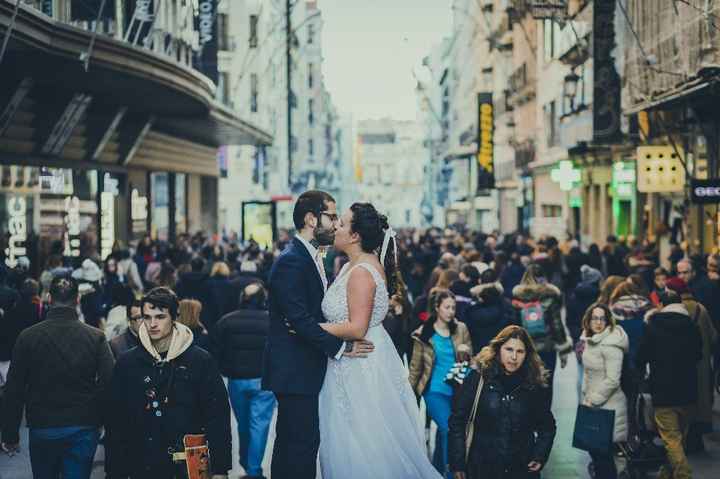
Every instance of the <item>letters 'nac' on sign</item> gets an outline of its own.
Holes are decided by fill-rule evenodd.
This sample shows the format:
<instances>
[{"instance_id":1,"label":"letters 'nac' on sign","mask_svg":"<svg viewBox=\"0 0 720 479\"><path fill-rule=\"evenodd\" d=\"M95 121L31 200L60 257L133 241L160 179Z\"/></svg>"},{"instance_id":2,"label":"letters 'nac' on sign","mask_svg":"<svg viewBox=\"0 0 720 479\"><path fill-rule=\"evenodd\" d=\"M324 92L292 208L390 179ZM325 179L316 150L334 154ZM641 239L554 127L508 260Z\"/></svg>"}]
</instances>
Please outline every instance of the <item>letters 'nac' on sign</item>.
<instances>
[{"instance_id":1,"label":"letters 'nac' on sign","mask_svg":"<svg viewBox=\"0 0 720 479\"><path fill-rule=\"evenodd\" d=\"M672 146L644 146L637 148L637 191L645 193L668 192L680 192L684 190L686 179L685 170L678 154L684 157L684 152L682 148L678 148L677 152Z\"/></svg>"}]
</instances>

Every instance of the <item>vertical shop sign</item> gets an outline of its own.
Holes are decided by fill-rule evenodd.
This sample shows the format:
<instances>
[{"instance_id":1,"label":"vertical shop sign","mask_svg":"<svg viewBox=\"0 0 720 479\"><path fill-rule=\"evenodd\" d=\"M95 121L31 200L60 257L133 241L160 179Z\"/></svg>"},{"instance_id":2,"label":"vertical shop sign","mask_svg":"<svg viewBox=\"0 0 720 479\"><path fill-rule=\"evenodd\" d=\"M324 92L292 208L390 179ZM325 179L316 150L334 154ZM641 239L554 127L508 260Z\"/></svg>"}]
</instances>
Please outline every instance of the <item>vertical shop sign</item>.
<instances>
[{"instance_id":1,"label":"vertical shop sign","mask_svg":"<svg viewBox=\"0 0 720 479\"><path fill-rule=\"evenodd\" d=\"M228 178L228 146L220 146L217 151L217 160L219 172L221 178Z\"/></svg>"},{"instance_id":2,"label":"vertical shop sign","mask_svg":"<svg viewBox=\"0 0 720 479\"><path fill-rule=\"evenodd\" d=\"M593 73L594 82L593 89L593 142L601 144L611 143L618 139L621 133L621 89L620 78L615 66L614 53L617 49L614 24L616 0L594 0L593 5Z\"/></svg>"},{"instance_id":3,"label":"vertical shop sign","mask_svg":"<svg viewBox=\"0 0 720 479\"><path fill-rule=\"evenodd\" d=\"M65 197L64 206L66 213L64 221L66 227L65 240L65 245L64 254L68 257L80 257L80 201L77 196Z\"/></svg>"},{"instance_id":4,"label":"vertical shop sign","mask_svg":"<svg viewBox=\"0 0 720 479\"><path fill-rule=\"evenodd\" d=\"M148 207L148 200L146 196L141 196L136 188L131 191L131 213L132 229L133 233L144 233L147 229Z\"/></svg>"},{"instance_id":5,"label":"vertical shop sign","mask_svg":"<svg viewBox=\"0 0 720 479\"><path fill-rule=\"evenodd\" d=\"M204 74L217 84L219 79L217 62L218 54L217 21L217 0L200 0L198 6L198 15L196 19L196 27L198 32L200 49L195 58L195 68Z\"/></svg>"},{"instance_id":6,"label":"vertical shop sign","mask_svg":"<svg viewBox=\"0 0 720 479\"><path fill-rule=\"evenodd\" d=\"M101 200L101 258L104 259L108 257L112 252L112 248L115 240L115 215L114 208L115 196L110 192L102 192L100 200Z\"/></svg>"},{"instance_id":7,"label":"vertical shop sign","mask_svg":"<svg viewBox=\"0 0 720 479\"><path fill-rule=\"evenodd\" d=\"M477 164L477 189L479 193L482 190L492 189L495 187L494 168L494 109L492 97L492 93L478 93L478 151L476 156Z\"/></svg>"},{"instance_id":8,"label":"vertical shop sign","mask_svg":"<svg viewBox=\"0 0 720 479\"><path fill-rule=\"evenodd\" d=\"M8 231L9 235L8 242L8 246L5 250L5 263L10 268L14 268L17 264L19 258L25 257L27 253L25 243L27 239L27 207L26 198L19 196L11 196L8 200L7 206L8 214Z\"/></svg>"}]
</instances>

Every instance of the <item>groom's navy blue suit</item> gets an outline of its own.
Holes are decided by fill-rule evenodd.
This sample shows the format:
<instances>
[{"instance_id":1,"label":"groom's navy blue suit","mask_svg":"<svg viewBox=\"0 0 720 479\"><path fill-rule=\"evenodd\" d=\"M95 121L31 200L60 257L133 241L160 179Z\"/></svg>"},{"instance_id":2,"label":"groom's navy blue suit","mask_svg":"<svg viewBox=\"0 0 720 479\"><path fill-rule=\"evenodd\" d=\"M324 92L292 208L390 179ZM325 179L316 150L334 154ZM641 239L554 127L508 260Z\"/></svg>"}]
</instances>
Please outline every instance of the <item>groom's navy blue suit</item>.
<instances>
[{"instance_id":1,"label":"groom's navy blue suit","mask_svg":"<svg viewBox=\"0 0 720 479\"><path fill-rule=\"evenodd\" d=\"M318 398L324 379L328 357L335 357L343 346L343 341L325 332L318 324L324 321L321 309L324 287L315 262L305 245L295 237L291 244L280 256L272 267L269 280L270 302L270 329L264 357L263 388L274 392L278 401L278 413L275 442L271 468L272 478L315 479L317 454L320 441L318 410ZM291 334L288 322L296 334Z\"/></svg>"}]
</instances>

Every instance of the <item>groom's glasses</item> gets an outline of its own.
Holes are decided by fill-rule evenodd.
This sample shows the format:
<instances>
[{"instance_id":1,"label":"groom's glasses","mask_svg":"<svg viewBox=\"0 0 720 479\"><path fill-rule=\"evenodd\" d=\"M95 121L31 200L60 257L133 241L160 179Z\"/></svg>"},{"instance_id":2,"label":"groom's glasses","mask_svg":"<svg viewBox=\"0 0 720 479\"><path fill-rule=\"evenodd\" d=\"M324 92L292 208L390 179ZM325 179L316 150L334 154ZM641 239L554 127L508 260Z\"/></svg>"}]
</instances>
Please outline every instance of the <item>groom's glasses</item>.
<instances>
[{"instance_id":1,"label":"groom's glasses","mask_svg":"<svg viewBox=\"0 0 720 479\"><path fill-rule=\"evenodd\" d=\"M321 212L321 215L327 216L333 223L337 222L339 219L338 215L336 214L332 214L324 212Z\"/></svg>"}]
</instances>

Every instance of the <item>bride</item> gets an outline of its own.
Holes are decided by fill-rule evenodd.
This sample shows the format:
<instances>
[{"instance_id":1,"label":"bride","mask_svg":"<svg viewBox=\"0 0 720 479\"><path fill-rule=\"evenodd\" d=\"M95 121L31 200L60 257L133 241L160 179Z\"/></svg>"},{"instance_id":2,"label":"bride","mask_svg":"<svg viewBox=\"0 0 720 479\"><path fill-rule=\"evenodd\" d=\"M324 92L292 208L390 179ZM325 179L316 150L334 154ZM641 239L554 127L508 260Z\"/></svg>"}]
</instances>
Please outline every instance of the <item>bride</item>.
<instances>
[{"instance_id":1,"label":"bride","mask_svg":"<svg viewBox=\"0 0 720 479\"><path fill-rule=\"evenodd\" d=\"M387 219L368 203L356 203L340 218L335 237L334 248L347 254L350 259L325 295L322 305L323 313L328 322L320 325L330 333L349 341L365 339L375 344L375 350L366 358L342 358L338 360L330 360L319 400L321 442L320 447L320 460L323 479L358 479L377 478L400 479L440 479L440 475L431 464L426 455L423 430L416 401L408 380L408 373L382 323L388 311L389 295L395 294L396 258L397 254L394 233L388 226ZM382 248L381 260L375 252Z\"/></svg>"}]
</instances>

